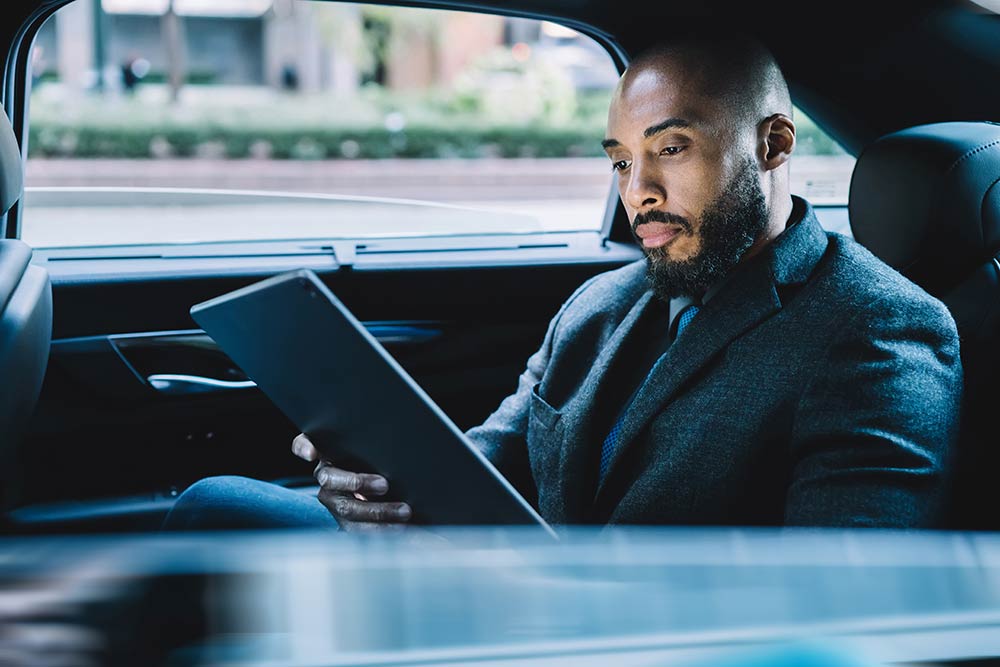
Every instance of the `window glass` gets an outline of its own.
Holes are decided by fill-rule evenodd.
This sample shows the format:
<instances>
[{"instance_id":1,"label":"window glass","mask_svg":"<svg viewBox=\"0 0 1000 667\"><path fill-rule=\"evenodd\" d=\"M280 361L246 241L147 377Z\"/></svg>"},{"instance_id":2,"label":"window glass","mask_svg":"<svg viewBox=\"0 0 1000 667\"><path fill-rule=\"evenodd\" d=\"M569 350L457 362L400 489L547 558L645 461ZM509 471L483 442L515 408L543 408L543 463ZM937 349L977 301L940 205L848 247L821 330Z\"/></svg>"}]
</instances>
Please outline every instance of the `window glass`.
<instances>
[{"instance_id":1,"label":"window glass","mask_svg":"<svg viewBox=\"0 0 1000 667\"><path fill-rule=\"evenodd\" d=\"M552 231L599 230L613 180L601 146L608 102L618 74L609 54L589 38L555 23L460 12L291 0L103 0L96 11L91 3L74 2L59 10L42 28L33 47L29 150L22 224L22 238L37 247L341 237L360 238ZM793 190L818 203L844 204L852 160L799 112L799 143L792 170Z\"/></svg>"},{"instance_id":2,"label":"window glass","mask_svg":"<svg viewBox=\"0 0 1000 667\"><path fill-rule=\"evenodd\" d=\"M618 75L610 56L589 38L555 24L471 13L289 0L220 1L104 0L99 14L87 3L68 4L48 21L35 42L23 238L38 247L340 236L365 237L600 229L612 174L601 148L607 103ZM399 199L432 202L440 208L393 205Z\"/></svg>"},{"instance_id":3,"label":"window glass","mask_svg":"<svg viewBox=\"0 0 1000 667\"><path fill-rule=\"evenodd\" d=\"M796 107L793 114L796 127L796 147L790 163L790 188L792 193L804 197L817 207L839 207L843 209L839 211L820 212L820 221L828 230L851 235L846 209L850 180L856 158L848 153L802 111Z\"/></svg>"}]
</instances>

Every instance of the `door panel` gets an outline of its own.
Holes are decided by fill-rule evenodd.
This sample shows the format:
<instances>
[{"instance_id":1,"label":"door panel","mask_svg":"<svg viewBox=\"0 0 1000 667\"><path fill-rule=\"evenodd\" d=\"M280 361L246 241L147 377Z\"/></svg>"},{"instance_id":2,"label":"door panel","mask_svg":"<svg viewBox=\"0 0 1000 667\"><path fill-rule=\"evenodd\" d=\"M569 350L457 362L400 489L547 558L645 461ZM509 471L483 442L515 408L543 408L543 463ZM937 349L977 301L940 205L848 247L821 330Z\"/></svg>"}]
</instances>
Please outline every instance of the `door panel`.
<instances>
[{"instance_id":1,"label":"door panel","mask_svg":"<svg viewBox=\"0 0 1000 667\"><path fill-rule=\"evenodd\" d=\"M56 280L54 286L54 344L38 410L22 450L21 505L14 518L46 529L154 527L177 493L195 480L211 475L236 474L295 483L310 481L311 467L291 455L289 445L297 430L256 388L235 385L191 387L191 377L237 384L248 380L207 336L197 330L188 313L190 305L266 277L257 273L243 276L204 276L170 280ZM320 271L321 278L369 328L462 429L480 423L514 387L527 358L540 344L548 322L568 295L588 277L627 262L620 254L608 262L408 270Z\"/></svg>"}]
</instances>

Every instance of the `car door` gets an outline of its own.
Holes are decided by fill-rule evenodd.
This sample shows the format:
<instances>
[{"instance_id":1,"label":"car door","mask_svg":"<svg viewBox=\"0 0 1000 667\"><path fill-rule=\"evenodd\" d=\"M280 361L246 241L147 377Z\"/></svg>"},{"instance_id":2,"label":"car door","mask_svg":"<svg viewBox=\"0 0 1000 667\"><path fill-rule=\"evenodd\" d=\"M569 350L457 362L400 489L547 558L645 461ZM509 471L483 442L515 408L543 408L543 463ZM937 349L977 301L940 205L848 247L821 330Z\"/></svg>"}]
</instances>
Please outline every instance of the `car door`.
<instances>
[{"instance_id":1,"label":"car door","mask_svg":"<svg viewBox=\"0 0 1000 667\"><path fill-rule=\"evenodd\" d=\"M400 128L427 109L396 111L378 105L377 125L330 139L339 130L336 108L320 108L328 125L317 128L313 117L255 123L261 137L239 158L217 153L247 139L239 117L266 114L271 103L284 115L327 98L322 85L306 90L302 72L317 56L305 49L275 82L262 75L250 85L225 69L269 43L257 33L277 30L285 50L300 37L318 37L301 20L344 22L368 35L386 24L399 35L397 47L419 55L426 46L407 32L419 29L444 36L474 30L493 45L447 54L464 60L479 86L507 81L489 57L516 63L518 49L529 48L546 55L544 73L570 48L575 66L559 74L562 92L549 95L605 99L617 75L614 57L586 36L536 21L531 25L466 13L331 7L297 0L291 22L263 15L150 17L104 9L100 21L107 54L117 54L115 40L132 42L127 86L117 86L111 69L97 88L73 91L65 68L50 82L52 51L74 48L63 31L91 18L69 3L36 29L33 86L28 123L27 186L15 228L35 249L34 262L48 270L53 281L54 321L50 363L35 417L20 450L19 507L13 515L25 530L152 529L184 487L205 476L236 473L292 485L309 483L311 467L291 455L289 444L298 431L193 322L188 311L193 304L278 273L304 267L314 270L462 429L478 424L514 386L560 303L586 278L642 256L634 245L607 240L615 205L609 170L600 158L601 127L592 121L586 157L577 157L579 137L532 133L529 115L512 130L496 120L496 110L481 108L483 129ZM194 63L179 102L171 100L168 82L134 77L147 30L166 33L172 20L183 24L190 58L227 62L201 90L193 81ZM393 90L392 77L416 76L405 57L357 73L389 98L406 96ZM553 142L553 156L504 158L541 139ZM526 89L537 72L525 67L510 90ZM176 128L183 113L204 113L203 124ZM462 80L463 73L430 72L429 83ZM436 141L436 161L413 145ZM210 135L185 145L187 131ZM128 142L143 142L141 157L134 157ZM399 140L410 146L376 154ZM341 155L312 155L332 145ZM65 99L79 105L67 120ZM482 152L474 144L490 139L495 144ZM152 71L170 64L153 56ZM159 125L149 118L158 114L172 117Z\"/></svg>"},{"instance_id":2,"label":"car door","mask_svg":"<svg viewBox=\"0 0 1000 667\"><path fill-rule=\"evenodd\" d=\"M135 8L143 3L48 3L28 16L11 42L6 101L26 154L26 193L9 219L6 232L35 246L34 262L51 272L54 294L54 327L49 369L32 427L20 447L19 506L12 516L24 530L154 528L180 491L205 475L239 474L296 485L309 483L311 468L291 455L288 445L297 431L190 319L190 306L257 280L300 267L313 269L462 429L478 424L508 395L560 304L587 278L641 258L615 193L610 168L601 148L608 101L625 58L603 33L585 34L552 22L479 13L294 0L278 12L269 2L221 3L214 9ZM810 199L827 228L848 233L845 196L853 160L803 114L797 113L800 139L792 190Z\"/></svg>"}]
</instances>

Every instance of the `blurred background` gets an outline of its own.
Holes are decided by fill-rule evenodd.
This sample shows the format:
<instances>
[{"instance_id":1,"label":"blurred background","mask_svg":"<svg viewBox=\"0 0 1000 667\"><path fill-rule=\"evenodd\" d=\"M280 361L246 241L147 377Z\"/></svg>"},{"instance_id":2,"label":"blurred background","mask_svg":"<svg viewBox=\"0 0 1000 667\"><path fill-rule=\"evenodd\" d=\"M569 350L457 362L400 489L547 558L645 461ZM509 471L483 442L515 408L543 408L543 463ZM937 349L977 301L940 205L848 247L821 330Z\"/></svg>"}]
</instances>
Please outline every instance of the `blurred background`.
<instances>
[{"instance_id":1,"label":"blurred background","mask_svg":"<svg viewBox=\"0 0 1000 667\"><path fill-rule=\"evenodd\" d=\"M611 169L601 148L608 102L619 74L609 54L590 38L550 22L458 12L295 0L77 0L55 13L38 35L33 48L31 118L26 184L31 187L154 187L296 192L424 200L532 216L543 230L598 230L612 184ZM853 160L799 112L799 144L793 169L794 191L819 204L844 204ZM38 246L52 245L65 229L40 230L47 198L29 193L24 238ZM150 241L172 240L167 232L150 230ZM114 242L113 227L104 235Z\"/></svg>"}]
</instances>

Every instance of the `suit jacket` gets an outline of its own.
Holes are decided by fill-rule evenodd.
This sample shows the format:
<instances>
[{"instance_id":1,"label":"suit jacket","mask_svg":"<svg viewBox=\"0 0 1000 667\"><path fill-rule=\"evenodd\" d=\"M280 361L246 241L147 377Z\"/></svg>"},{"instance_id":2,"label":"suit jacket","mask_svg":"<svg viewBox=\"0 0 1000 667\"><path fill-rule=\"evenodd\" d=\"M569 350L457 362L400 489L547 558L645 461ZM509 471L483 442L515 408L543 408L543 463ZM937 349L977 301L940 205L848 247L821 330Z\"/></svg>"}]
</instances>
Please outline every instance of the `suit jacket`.
<instances>
[{"instance_id":1,"label":"suit jacket","mask_svg":"<svg viewBox=\"0 0 1000 667\"><path fill-rule=\"evenodd\" d=\"M807 202L795 199L801 218L756 256L740 265L653 367L625 414L621 439L604 480L598 480L599 449L627 393L612 381L634 346L653 343L630 335L656 300L645 281L645 259L594 277L569 297L550 324L540 349L530 358L515 390L470 437L550 523L581 523L881 526L918 527L935 525L943 506L950 455L957 437L962 376L956 327L946 307L847 237L823 231Z\"/></svg>"}]
</instances>

